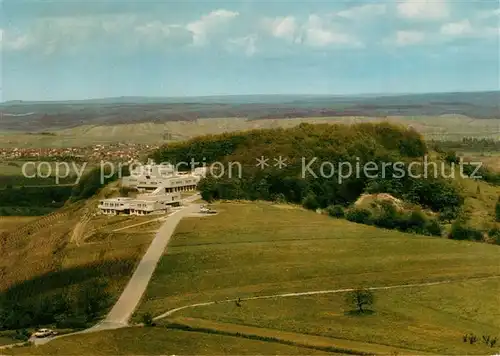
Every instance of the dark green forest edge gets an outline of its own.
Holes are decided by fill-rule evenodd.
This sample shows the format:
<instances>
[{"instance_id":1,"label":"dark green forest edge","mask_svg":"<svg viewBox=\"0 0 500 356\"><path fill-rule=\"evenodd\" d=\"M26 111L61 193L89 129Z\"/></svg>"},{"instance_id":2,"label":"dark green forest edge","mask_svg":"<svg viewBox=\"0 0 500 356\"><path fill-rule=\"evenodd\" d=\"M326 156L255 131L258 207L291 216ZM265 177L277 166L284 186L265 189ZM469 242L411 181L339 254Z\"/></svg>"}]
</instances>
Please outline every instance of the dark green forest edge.
<instances>
[{"instance_id":1,"label":"dark green forest edge","mask_svg":"<svg viewBox=\"0 0 500 356\"><path fill-rule=\"evenodd\" d=\"M467 216L463 211L464 197L457 182L442 175L429 174L426 178L414 178L407 174L401 176L395 168L404 167L404 172L408 172L408 166L415 161L422 161L431 151L421 135L414 130L386 123L378 124L363 123L351 126L341 125L318 125L304 124L288 129L271 129L198 137L185 142L166 145L151 156L158 162L204 162L208 165L217 161L225 169L206 176L199 185L202 196L206 201L221 200L263 200L299 204L310 210L321 209L334 217L385 228L427 235L442 236L445 232L443 225L453 223L447 237L454 239L500 243L500 232L496 229L481 231L467 226ZM412 208L398 209L392 204L382 204L376 209L354 208L353 203L363 194L387 193L410 204ZM379 172L385 171L385 178L380 175L375 178L362 174L354 174L339 181L338 162L348 162L355 168L357 163L361 168L368 162L375 162ZM454 152L441 149L436 160L451 173L451 165L460 162ZM498 175L481 168L482 179L494 184L499 182ZM335 170L333 176L325 178L332 173L326 168L327 175L321 175L321 162L331 162ZM256 166L256 158L270 157L269 166L263 169ZM285 157L287 166L280 169L273 166L273 158ZM461 168L465 174L471 174L475 168L464 163ZM423 165L411 168L416 176L415 170L424 170ZM241 163L241 177L234 162ZM305 166L309 167L313 174L305 170ZM314 164L307 166L315 158Z\"/></svg>"},{"instance_id":2,"label":"dark green forest edge","mask_svg":"<svg viewBox=\"0 0 500 356\"><path fill-rule=\"evenodd\" d=\"M82 176L78 183L72 186L60 186L16 187L8 186L4 189L0 189L0 216L38 216L51 213L64 206L65 204L87 199L93 196L105 185L120 178L120 175L129 175L128 166L123 166L122 172L111 175L109 170L102 172L105 181L101 183L101 172L100 168L95 168Z\"/></svg>"}]
</instances>

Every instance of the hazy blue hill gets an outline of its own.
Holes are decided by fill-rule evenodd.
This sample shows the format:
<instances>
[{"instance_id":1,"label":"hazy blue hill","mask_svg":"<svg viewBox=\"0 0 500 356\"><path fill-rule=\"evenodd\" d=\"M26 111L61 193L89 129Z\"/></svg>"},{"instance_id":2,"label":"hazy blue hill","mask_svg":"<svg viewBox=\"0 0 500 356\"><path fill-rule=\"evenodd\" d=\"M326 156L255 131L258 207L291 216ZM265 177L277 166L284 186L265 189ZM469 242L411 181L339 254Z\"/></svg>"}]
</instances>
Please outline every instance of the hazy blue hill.
<instances>
[{"instance_id":1,"label":"hazy blue hill","mask_svg":"<svg viewBox=\"0 0 500 356\"><path fill-rule=\"evenodd\" d=\"M123 97L68 101L37 102L33 101L11 101L0 104L0 111L4 114L0 123L0 130L32 131L51 130L79 126L84 124L113 125L124 123L180 121L189 121L201 118L243 117L255 120L267 118L275 119L301 117L368 116L372 117L399 116L442 115L451 114L462 115L474 118L500 119L500 91L483 92L437 93L423 94L338 96L324 95L243 95L172 98L150 97Z\"/></svg>"}]
</instances>

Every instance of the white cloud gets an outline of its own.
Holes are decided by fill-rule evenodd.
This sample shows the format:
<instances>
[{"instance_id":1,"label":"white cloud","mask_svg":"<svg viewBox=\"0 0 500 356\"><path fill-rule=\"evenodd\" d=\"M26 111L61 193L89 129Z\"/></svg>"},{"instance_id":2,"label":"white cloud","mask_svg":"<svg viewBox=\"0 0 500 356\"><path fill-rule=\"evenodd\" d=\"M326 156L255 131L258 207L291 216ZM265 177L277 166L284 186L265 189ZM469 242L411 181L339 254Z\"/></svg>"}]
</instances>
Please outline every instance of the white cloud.
<instances>
[{"instance_id":1,"label":"white cloud","mask_svg":"<svg viewBox=\"0 0 500 356\"><path fill-rule=\"evenodd\" d=\"M3 38L3 50L18 51L36 48L36 50L46 54L50 54L58 50L74 51L80 46L84 44L102 40L110 36L116 36L120 35L135 22L135 16L125 15L109 15L105 16L87 16L65 17L48 17L38 19L22 32L12 28L4 29Z\"/></svg>"},{"instance_id":2,"label":"white cloud","mask_svg":"<svg viewBox=\"0 0 500 356\"><path fill-rule=\"evenodd\" d=\"M357 19L383 15L386 13L386 4L367 4L365 5L353 7L339 12L335 15L345 18L350 19Z\"/></svg>"},{"instance_id":3,"label":"white cloud","mask_svg":"<svg viewBox=\"0 0 500 356\"><path fill-rule=\"evenodd\" d=\"M448 4L445 0L406 0L397 4L397 9L398 13L401 17L410 19L433 20L437 20L446 18L450 15L450 10Z\"/></svg>"},{"instance_id":4,"label":"white cloud","mask_svg":"<svg viewBox=\"0 0 500 356\"><path fill-rule=\"evenodd\" d=\"M291 43L300 44L315 47L325 47L333 45L341 45L355 47L359 47L363 44L354 37L337 29L328 16L323 17L316 14L312 14L302 23L292 16L280 17L272 19L264 19L263 23L265 31L273 37L283 39Z\"/></svg>"},{"instance_id":5,"label":"white cloud","mask_svg":"<svg viewBox=\"0 0 500 356\"><path fill-rule=\"evenodd\" d=\"M239 15L239 13L223 9L219 9L211 12L209 14L202 16L199 20L189 23L186 27L193 35L193 44L198 45L205 45L208 41L208 37L211 32L216 31L218 27L225 24Z\"/></svg>"},{"instance_id":6,"label":"white cloud","mask_svg":"<svg viewBox=\"0 0 500 356\"><path fill-rule=\"evenodd\" d=\"M267 19L263 22L265 26L274 37L286 39L292 42L295 38L297 29L297 24L296 19L292 16L288 16L284 17L278 17L274 19Z\"/></svg>"},{"instance_id":7,"label":"white cloud","mask_svg":"<svg viewBox=\"0 0 500 356\"><path fill-rule=\"evenodd\" d=\"M135 31L140 34L149 37L155 37L159 36L161 37L165 37L169 35L170 31L169 25L166 24L160 21L153 21L151 22L139 25L135 27Z\"/></svg>"},{"instance_id":8,"label":"white cloud","mask_svg":"<svg viewBox=\"0 0 500 356\"><path fill-rule=\"evenodd\" d=\"M17 34L0 28L0 39L1 49L5 51L20 51L29 47L32 41L32 38L26 34Z\"/></svg>"},{"instance_id":9,"label":"white cloud","mask_svg":"<svg viewBox=\"0 0 500 356\"><path fill-rule=\"evenodd\" d=\"M145 17L140 18L134 15L111 15L89 16L59 17L49 17L41 18L35 21L21 33L16 32L13 28L4 29L2 49L9 51L31 49L35 49L41 53L50 54L58 51L75 52L85 46L93 46L110 42L121 41L124 45L135 47L142 44L148 44L163 45L167 40L169 44L184 45L190 43L197 45L202 45L208 42L211 35L217 34L224 24L240 14L236 12L220 9L211 12L195 21L181 24L174 24L166 23L160 20L151 20Z\"/></svg>"},{"instance_id":10,"label":"white cloud","mask_svg":"<svg viewBox=\"0 0 500 356\"><path fill-rule=\"evenodd\" d=\"M477 14L477 18L482 19L487 19L496 17L500 17L500 8L493 10L487 10L481 11Z\"/></svg>"},{"instance_id":11,"label":"white cloud","mask_svg":"<svg viewBox=\"0 0 500 356\"><path fill-rule=\"evenodd\" d=\"M257 51L256 42L258 38L256 34L252 34L244 37L234 38L228 40L228 47L230 51L243 51L244 54L248 56L253 56Z\"/></svg>"},{"instance_id":12,"label":"white cloud","mask_svg":"<svg viewBox=\"0 0 500 356\"><path fill-rule=\"evenodd\" d=\"M398 46L405 46L418 44L424 41L426 36L423 32L417 31L397 31L394 40L390 41L391 42Z\"/></svg>"},{"instance_id":13,"label":"white cloud","mask_svg":"<svg viewBox=\"0 0 500 356\"><path fill-rule=\"evenodd\" d=\"M300 37L296 39L296 42L315 47L324 47L332 45L343 45L353 47L361 47L362 43L351 35L339 31L330 23L325 21L319 15L310 15L307 22L302 27Z\"/></svg>"},{"instance_id":14,"label":"white cloud","mask_svg":"<svg viewBox=\"0 0 500 356\"><path fill-rule=\"evenodd\" d=\"M474 30L469 20L465 19L466 20L459 21L457 22L447 23L441 26L440 31L441 34L451 36L459 36L470 35L474 33Z\"/></svg>"},{"instance_id":15,"label":"white cloud","mask_svg":"<svg viewBox=\"0 0 500 356\"><path fill-rule=\"evenodd\" d=\"M452 40L456 38L499 38L500 30L500 26L485 26L482 22L478 23L471 23L471 21L467 19L459 21L443 24L440 29L440 33L444 39Z\"/></svg>"},{"instance_id":16,"label":"white cloud","mask_svg":"<svg viewBox=\"0 0 500 356\"><path fill-rule=\"evenodd\" d=\"M143 24L134 27L136 44L142 43L146 43L154 45L162 45L166 42L171 45L185 45L191 43L193 39L191 32L187 30L184 26L176 24L166 24L160 21L154 21Z\"/></svg>"}]
</instances>

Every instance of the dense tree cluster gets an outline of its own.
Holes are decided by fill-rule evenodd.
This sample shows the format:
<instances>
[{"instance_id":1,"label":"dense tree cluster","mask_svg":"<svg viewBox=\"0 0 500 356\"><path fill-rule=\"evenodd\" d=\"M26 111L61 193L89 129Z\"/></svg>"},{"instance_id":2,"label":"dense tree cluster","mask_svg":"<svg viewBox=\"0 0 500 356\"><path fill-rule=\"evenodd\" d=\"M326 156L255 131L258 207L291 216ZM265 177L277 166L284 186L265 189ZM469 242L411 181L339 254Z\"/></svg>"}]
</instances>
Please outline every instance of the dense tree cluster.
<instances>
[{"instance_id":1,"label":"dense tree cluster","mask_svg":"<svg viewBox=\"0 0 500 356\"><path fill-rule=\"evenodd\" d=\"M338 206L326 209L330 215L336 217L344 217L348 220L354 222L389 229L393 229L405 232L433 236L442 236L443 228L436 219L430 218L420 210L399 210L392 204L388 202L382 202L380 211L378 212L362 208L351 208L346 210L341 213Z\"/></svg>"},{"instance_id":2,"label":"dense tree cluster","mask_svg":"<svg viewBox=\"0 0 500 356\"><path fill-rule=\"evenodd\" d=\"M71 187L65 186L55 186L45 187L41 186L39 187L21 187L17 188L9 187L0 190L0 216L39 215L47 214L63 206L65 202L71 194Z\"/></svg>"},{"instance_id":3,"label":"dense tree cluster","mask_svg":"<svg viewBox=\"0 0 500 356\"><path fill-rule=\"evenodd\" d=\"M14 295L7 293L3 294L0 299L0 330L19 329L23 328L50 325L55 325L61 328L84 328L97 317L106 308L110 306L111 299L106 290L106 282L102 281L97 281L92 283L88 283L82 286L77 290L60 290L47 295L34 296L30 298L23 299L19 299Z\"/></svg>"},{"instance_id":4,"label":"dense tree cluster","mask_svg":"<svg viewBox=\"0 0 500 356\"><path fill-rule=\"evenodd\" d=\"M414 160L420 162L427 151L426 143L416 131L385 123L374 124L363 123L354 125L318 125L304 124L288 129L272 129L198 137L186 142L168 145L155 152L152 157L157 161L174 163L185 162L204 162L208 165L219 161L225 170L224 174L210 174L200 182L199 187L205 200L234 199L285 201L302 204L311 209L324 208L333 205L347 206L353 202L364 192L386 192L437 211L456 210L462 205L463 199L452 182L439 178L417 179L405 174ZM272 159L280 156L286 158L286 167L274 167ZM269 166L262 168L255 165L261 156L270 158ZM376 166L375 173L365 174L363 168L369 163ZM231 167L230 162L238 162L242 168L241 176ZM400 163L403 176L396 171L395 163ZM348 170L341 171L349 164L353 171L348 177ZM361 167L359 174L355 171L357 167Z\"/></svg>"},{"instance_id":5,"label":"dense tree cluster","mask_svg":"<svg viewBox=\"0 0 500 356\"><path fill-rule=\"evenodd\" d=\"M445 152L458 150L463 151L473 152L490 151L496 151L500 150L500 140L489 138L464 137L459 142L458 140L452 141L451 140L445 141L431 141L432 148L438 152L444 153Z\"/></svg>"},{"instance_id":6,"label":"dense tree cluster","mask_svg":"<svg viewBox=\"0 0 500 356\"><path fill-rule=\"evenodd\" d=\"M90 198L98 192L101 188L110 183L117 180L122 176L126 176L130 174L127 166L124 166L121 172L113 172L108 168L103 168L97 167L92 170L84 175L80 180L73 188L71 192L71 201L76 201Z\"/></svg>"},{"instance_id":7,"label":"dense tree cluster","mask_svg":"<svg viewBox=\"0 0 500 356\"><path fill-rule=\"evenodd\" d=\"M71 194L71 187L63 186L51 186L49 187L27 187L13 188L9 187L5 189L0 189L0 201L2 206L11 206L26 207L39 206L43 207L52 206L61 207Z\"/></svg>"}]
</instances>

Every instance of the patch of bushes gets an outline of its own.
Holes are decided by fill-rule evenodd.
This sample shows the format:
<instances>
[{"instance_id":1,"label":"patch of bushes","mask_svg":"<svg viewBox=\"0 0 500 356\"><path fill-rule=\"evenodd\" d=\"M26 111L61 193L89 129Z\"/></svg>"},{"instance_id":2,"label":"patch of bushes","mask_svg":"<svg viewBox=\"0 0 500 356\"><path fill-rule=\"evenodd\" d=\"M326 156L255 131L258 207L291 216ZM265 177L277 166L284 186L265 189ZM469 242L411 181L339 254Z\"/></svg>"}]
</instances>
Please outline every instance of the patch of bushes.
<instances>
[{"instance_id":1,"label":"patch of bushes","mask_svg":"<svg viewBox=\"0 0 500 356\"><path fill-rule=\"evenodd\" d=\"M327 208L326 210L329 216L337 218L343 218L345 215L344 207L340 205L332 205L328 207Z\"/></svg>"},{"instance_id":2,"label":"patch of bushes","mask_svg":"<svg viewBox=\"0 0 500 356\"><path fill-rule=\"evenodd\" d=\"M320 206L316 198L316 197L313 193L309 193L304 199L302 203L303 207L310 210L315 210L319 208Z\"/></svg>"},{"instance_id":3,"label":"patch of bushes","mask_svg":"<svg viewBox=\"0 0 500 356\"><path fill-rule=\"evenodd\" d=\"M348 210L345 215L345 218L349 221L357 223L370 225L372 222L372 214L370 210L359 208L354 208Z\"/></svg>"},{"instance_id":4,"label":"patch of bushes","mask_svg":"<svg viewBox=\"0 0 500 356\"><path fill-rule=\"evenodd\" d=\"M102 315L111 304L112 298L109 291L114 290L115 284L108 286L107 281L112 280L116 281L132 273L136 262L135 259L117 259L100 261L91 264L52 271L32 279L23 281L9 287L0 293L0 329L18 329L32 327L38 327L46 325L56 325L62 328L84 328L91 322Z\"/></svg>"},{"instance_id":5,"label":"patch of bushes","mask_svg":"<svg viewBox=\"0 0 500 356\"><path fill-rule=\"evenodd\" d=\"M151 313L147 312L142 315L142 320L144 325L148 327L152 327L157 325L156 324L153 319L153 317Z\"/></svg>"},{"instance_id":6,"label":"patch of bushes","mask_svg":"<svg viewBox=\"0 0 500 356\"><path fill-rule=\"evenodd\" d=\"M430 219L427 224L426 227L426 231L432 236L442 236L443 234L443 228L436 219Z\"/></svg>"},{"instance_id":7,"label":"patch of bushes","mask_svg":"<svg viewBox=\"0 0 500 356\"><path fill-rule=\"evenodd\" d=\"M408 190L404 195L405 200L430 209L437 212L449 211L451 210L456 211L464 202L464 197L461 195L459 190L449 181L438 179L421 179L419 180L413 180L411 185Z\"/></svg>"},{"instance_id":8,"label":"patch of bushes","mask_svg":"<svg viewBox=\"0 0 500 356\"><path fill-rule=\"evenodd\" d=\"M460 213L458 208L447 208L445 209L439 213L439 220L446 223L450 223L458 217Z\"/></svg>"},{"instance_id":9,"label":"patch of bushes","mask_svg":"<svg viewBox=\"0 0 500 356\"><path fill-rule=\"evenodd\" d=\"M60 327L82 328L97 317L104 309L110 306L110 295L106 292L107 283L103 281L98 280L86 284L77 291L63 290L43 296L29 298L24 300L12 299L10 295L4 295L0 303L0 330L5 329L19 329L54 324Z\"/></svg>"},{"instance_id":10,"label":"patch of bushes","mask_svg":"<svg viewBox=\"0 0 500 356\"><path fill-rule=\"evenodd\" d=\"M0 189L0 201L3 207L16 207L33 208L37 207L42 208L58 208L64 205L65 201L70 197L72 188L65 186L53 186L47 187L42 186L38 187L25 187L15 188L11 187L4 189Z\"/></svg>"},{"instance_id":11,"label":"patch of bushes","mask_svg":"<svg viewBox=\"0 0 500 356\"><path fill-rule=\"evenodd\" d=\"M457 155L455 151L449 151L444 154L444 159L447 163L452 164L456 164L460 163L460 159Z\"/></svg>"},{"instance_id":12,"label":"patch of bushes","mask_svg":"<svg viewBox=\"0 0 500 356\"><path fill-rule=\"evenodd\" d=\"M480 342L481 341L487 346L491 347L492 349L497 343L497 337L493 337L490 335L482 335L481 339L473 333L469 334L465 334L462 338L463 342L466 343L473 345Z\"/></svg>"},{"instance_id":13,"label":"patch of bushes","mask_svg":"<svg viewBox=\"0 0 500 356\"><path fill-rule=\"evenodd\" d=\"M422 211L418 210L407 212L398 211L394 205L388 202L381 202L381 212L375 215L368 210L364 209L349 209L345 216L347 220L354 222L370 225L374 225L382 228L399 230L399 231L432 236L442 236L442 227L436 219L429 219Z\"/></svg>"},{"instance_id":14,"label":"patch of bushes","mask_svg":"<svg viewBox=\"0 0 500 356\"><path fill-rule=\"evenodd\" d=\"M123 166L121 172L112 172L110 167L106 167L103 171L99 166L90 171L82 177L78 183L73 188L71 192L71 201L77 201L90 198L98 192L101 188L110 183L117 180L122 176L126 176L130 174L127 166Z\"/></svg>"},{"instance_id":15,"label":"patch of bushes","mask_svg":"<svg viewBox=\"0 0 500 356\"><path fill-rule=\"evenodd\" d=\"M43 207L33 206L29 207L19 206L0 206L0 216L41 216L49 214L57 210L57 207Z\"/></svg>"},{"instance_id":16,"label":"patch of bushes","mask_svg":"<svg viewBox=\"0 0 500 356\"><path fill-rule=\"evenodd\" d=\"M465 226L464 222L458 221L452 225L452 228L449 234L450 239L458 240L481 241L483 240L483 233L479 230L471 227Z\"/></svg>"},{"instance_id":17,"label":"patch of bushes","mask_svg":"<svg viewBox=\"0 0 500 356\"><path fill-rule=\"evenodd\" d=\"M490 240L493 244L500 245L500 229L496 227L494 227L488 231L488 236Z\"/></svg>"}]
</instances>

